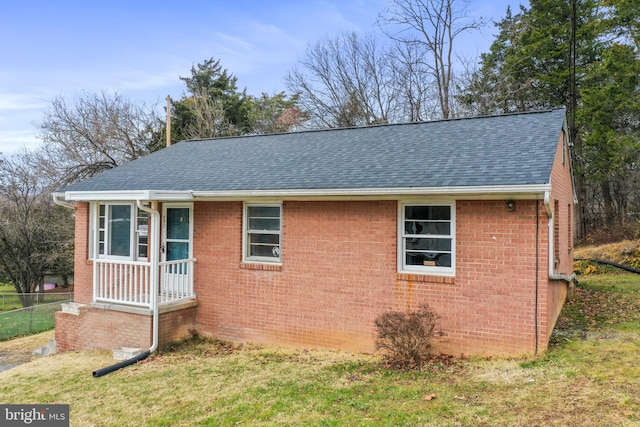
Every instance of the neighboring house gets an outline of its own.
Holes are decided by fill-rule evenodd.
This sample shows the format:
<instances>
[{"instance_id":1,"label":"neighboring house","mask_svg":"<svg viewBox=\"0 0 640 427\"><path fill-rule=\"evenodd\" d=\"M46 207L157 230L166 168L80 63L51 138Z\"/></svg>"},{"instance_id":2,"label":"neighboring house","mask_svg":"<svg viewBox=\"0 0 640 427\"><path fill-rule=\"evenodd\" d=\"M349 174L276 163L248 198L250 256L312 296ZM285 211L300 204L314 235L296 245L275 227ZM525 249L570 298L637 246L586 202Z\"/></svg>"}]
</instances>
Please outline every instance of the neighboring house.
<instances>
[{"instance_id":1,"label":"neighboring house","mask_svg":"<svg viewBox=\"0 0 640 427\"><path fill-rule=\"evenodd\" d=\"M434 349L446 353L472 355L521 355L544 351L572 279L572 250L574 194L564 109L502 116L241 137L185 141L55 192L55 201L75 207L75 308L56 314L56 337L59 351L150 346L156 335L160 345L193 333L234 341L374 351L375 317L387 310L408 310L427 302L441 317ZM159 318L157 329L152 318L157 303Z\"/></svg>"}]
</instances>

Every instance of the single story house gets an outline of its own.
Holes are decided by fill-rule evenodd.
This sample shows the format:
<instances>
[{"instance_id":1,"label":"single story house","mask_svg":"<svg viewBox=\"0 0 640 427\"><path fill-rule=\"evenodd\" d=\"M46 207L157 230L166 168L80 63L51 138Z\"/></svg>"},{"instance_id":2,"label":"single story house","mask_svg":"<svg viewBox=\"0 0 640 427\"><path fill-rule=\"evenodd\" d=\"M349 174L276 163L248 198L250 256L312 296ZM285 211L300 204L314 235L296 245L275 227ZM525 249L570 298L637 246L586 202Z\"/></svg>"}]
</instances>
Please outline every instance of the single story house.
<instances>
[{"instance_id":1,"label":"single story house","mask_svg":"<svg viewBox=\"0 0 640 427\"><path fill-rule=\"evenodd\" d=\"M556 110L476 118L184 141L55 192L54 201L75 208L75 304L56 314L56 338L59 351L129 347L152 348L194 333L232 341L373 351L375 338L374 318L387 310L408 310L428 303L441 317L434 350L450 354L481 355L530 355L545 349L573 277L572 257L574 192L564 109Z\"/></svg>"}]
</instances>

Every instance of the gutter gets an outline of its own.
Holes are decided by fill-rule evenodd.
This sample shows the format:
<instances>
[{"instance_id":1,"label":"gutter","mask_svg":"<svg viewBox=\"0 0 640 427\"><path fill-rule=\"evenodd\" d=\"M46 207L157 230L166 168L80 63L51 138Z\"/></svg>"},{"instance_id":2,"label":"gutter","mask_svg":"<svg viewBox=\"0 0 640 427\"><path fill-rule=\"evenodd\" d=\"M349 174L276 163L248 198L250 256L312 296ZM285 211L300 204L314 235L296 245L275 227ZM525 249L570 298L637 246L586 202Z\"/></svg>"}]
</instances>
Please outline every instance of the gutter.
<instances>
[{"instance_id":1,"label":"gutter","mask_svg":"<svg viewBox=\"0 0 640 427\"><path fill-rule=\"evenodd\" d=\"M574 273L568 275L561 273L555 273L553 263L554 232L553 227L553 213L550 204L550 191L545 191L544 196L544 204L548 219L548 278L552 280L562 280L570 283L575 281L576 274Z\"/></svg>"},{"instance_id":2,"label":"gutter","mask_svg":"<svg viewBox=\"0 0 640 427\"><path fill-rule=\"evenodd\" d=\"M452 196L488 199L494 198L525 199L533 195L539 195L550 189L548 184L534 184L528 185L445 186L441 187L402 187L358 188L327 188L248 190L214 190L210 191L194 190L190 192L194 199L211 200L244 200L248 198L271 197L271 198L306 199L310 198L345 199L351 200L359 198L394 199L407 196L438 196L450 198Z\"/></svg>"},{"instance_id":3,"label":"gutter","mask_svg":"<svg viewBox=\"0 0 640 427\"><path fill-rule=\"evenodd\" d=\"M151 295L153 314L153 335L153 339L151 347L144 352L124 361L115 364L95 371L93 373L93 377L97 378L130 365L134 364L145 359L158 348L159 322L158 288L159 282L158 274L159 254L156 249L150 252L151 270L151 280L152 286ZM152 231L152 240L160 239L160 213L155 209L143 205L139 198L136 202L139 209L149 213L152 217L153 230ZM156 245L150 245L151 248Z\"/></svg>"},{"instance_id":4,"label":"gutter","mask_svg":"<svg viewBox=\"0 0 640 427\"><path fill-rule=\"evenodd\" d=\"M424 196L444 197L449 198L453 196L477 199L529 199L533 196L539 196L550 189L549 184L532 184L530 185L497 185L475 186L417 187L350 188L327 188L247 190L136 190L104 191L68 191L64 193L66 200L83 201L108 201L112 200L125 201L147 200L180 201L209 200L242 201L252 198L272 198L276 199L285 198L289 200L326 200L385 199L393 200L399 197Z\"/></svg>"},{"instance_id":5,"label":"gutter","mask_svg":"<svg viewBox=\"0 0 640 427\"><path fill-rule=\"evenodd\" d=\"M57 205L72 209L75 209L75 205L59 199L59 197L64 197L64 194L60 193L52 193L53 202Z\"/></svg>"}]
</instances>

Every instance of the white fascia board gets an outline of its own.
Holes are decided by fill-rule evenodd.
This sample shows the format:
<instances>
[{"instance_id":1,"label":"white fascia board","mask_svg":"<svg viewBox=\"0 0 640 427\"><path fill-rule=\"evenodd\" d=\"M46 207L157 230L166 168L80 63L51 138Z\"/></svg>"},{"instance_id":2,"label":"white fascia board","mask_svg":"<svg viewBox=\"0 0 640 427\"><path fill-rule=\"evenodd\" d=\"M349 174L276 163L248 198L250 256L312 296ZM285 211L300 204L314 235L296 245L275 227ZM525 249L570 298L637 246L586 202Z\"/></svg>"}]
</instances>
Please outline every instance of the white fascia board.
<instances>
[{"instance_id":1,"label":"white fascia board","mask_svg":"<svg viewBox=\"0 0 640 427\"><path fill-rule=\"evenodd\" d=\"M480 199L529 199L542 197L545 192L550 190L550 184L535 184L535 185L452 187L420 187L398 188L369 188L339 189L313 189L267 190L219 191L192 191L193 199L204 200L245 200L255 198L317 199L395 199L399 197L414 196L432 196Z\"/></svg>"},{"instance_id":2,"label":"white fascia board","mask_svg":"<svg viewBox=\"0 0 640 427\"><path fill-rule=\"evenodd\" d=\"M461 187L416 187L380 188L324 189L247 190L213 191L173 191L151 190L129 191L70 191L63 193L55 193L60 197L64 195L64 200L71 201L152 201L235 200L262 199L266 198L291 200L298 199L333 200L349 199L396 199L400 197L421 196L479 199L527 199L543 197L545 192L550 191L550 184L535 184L533 185L473 186Z\"/></svg>"},{"instance_id":3,"label":"white fascia board","mask_svg":"<svg viewBox=\"0 0 640 427\"><path fill-rule=\"evenodd\" d=\"M193 197L191 191L167 191L145 190L139 190L137 191L68 191L64 193L65 200L70 201L134 201L138 200L147 201L192 201Z\"/></svg>"}]
</instances>

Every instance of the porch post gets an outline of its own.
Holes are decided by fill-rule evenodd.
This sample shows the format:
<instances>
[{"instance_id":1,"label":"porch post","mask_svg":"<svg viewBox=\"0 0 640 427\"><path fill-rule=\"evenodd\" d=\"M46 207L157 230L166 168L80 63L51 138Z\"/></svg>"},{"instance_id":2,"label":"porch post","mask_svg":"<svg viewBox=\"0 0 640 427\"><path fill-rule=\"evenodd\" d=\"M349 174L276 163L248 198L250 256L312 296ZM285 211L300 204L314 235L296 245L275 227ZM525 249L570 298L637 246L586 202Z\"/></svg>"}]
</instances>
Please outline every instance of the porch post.
<instances>
[{"instance_id":1,"label":"porch post","mask_svg":"<svg viewBox=\"0 0 640 427\"><path fill-rule=\"evenodd\" d=\"M151 283L151 301L152 309L158 307L159 281L159 260L161 239L160 232L160 214L157 209L157 202L152 202L152 208L154 212L152 215L152 228L150 262L151 273L150 277Z\"/></svg>"},{"instance_id":2,"label":"porch post","mask_svg":"<svg viewBox=\"0 0 640 427\"><path fill-rule=\"evenodd\" d=\"M91 243L90 248L90 258L93 262L93 294L92 301L95 302L99 294L99 266L97 261L99 252L99 232L98 228L99 205L97 201L89 202L89 238Z\"/></svg>"}]
</instances>

